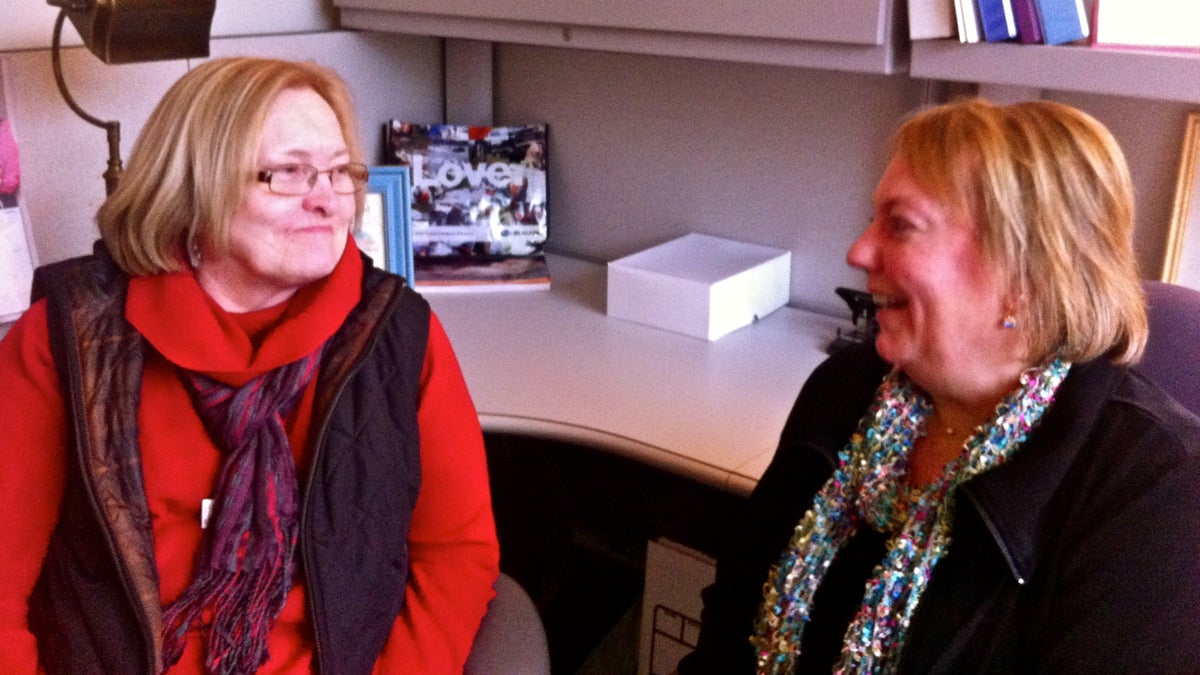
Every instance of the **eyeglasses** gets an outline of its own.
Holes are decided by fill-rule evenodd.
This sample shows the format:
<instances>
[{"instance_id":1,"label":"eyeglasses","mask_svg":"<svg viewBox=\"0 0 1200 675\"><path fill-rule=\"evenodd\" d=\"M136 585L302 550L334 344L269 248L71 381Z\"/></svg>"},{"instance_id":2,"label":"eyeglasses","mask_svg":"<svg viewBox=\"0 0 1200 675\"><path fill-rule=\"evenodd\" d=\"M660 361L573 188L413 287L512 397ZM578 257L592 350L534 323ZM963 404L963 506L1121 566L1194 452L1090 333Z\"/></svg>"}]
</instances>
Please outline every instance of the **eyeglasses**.
<instances>
[{"instance_id":1,"label":"eyeglasses","mask_svg":"<svg viewBox=\"0 0 1200 675\"><path fill-rule=\"evenodd\" d=\"M286 164L275 166L259 171L257 180L268 185L271 192L282 195L297 196L306 195L312 190L320 174L327 174L334 192L338 194L354 194L364 189L368 179L369 170L366 165L355 163L347 163L322 171L311 165L305 164Z\"/></svg>"}]
</instances>

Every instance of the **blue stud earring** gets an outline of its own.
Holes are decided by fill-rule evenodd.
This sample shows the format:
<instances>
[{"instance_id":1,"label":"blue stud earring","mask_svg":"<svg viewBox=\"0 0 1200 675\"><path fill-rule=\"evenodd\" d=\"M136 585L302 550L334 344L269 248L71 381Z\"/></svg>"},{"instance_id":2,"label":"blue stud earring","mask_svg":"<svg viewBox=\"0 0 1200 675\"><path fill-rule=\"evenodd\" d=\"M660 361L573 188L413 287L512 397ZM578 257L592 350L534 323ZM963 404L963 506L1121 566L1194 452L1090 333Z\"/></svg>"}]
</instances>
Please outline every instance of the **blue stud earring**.
<instances>
[{"instance_id":1,"label":"blue stud earring","mask_svg":"<svg viewBox=\"0 0 1200 675\"><path fill-rule=\"evenodd\" d=\"M1017 324L1016 316L1009 314L1004 317L1002 325L1003 325L1003 328L1011 330L1015 328Z\"/></svg>"}]
</instances>

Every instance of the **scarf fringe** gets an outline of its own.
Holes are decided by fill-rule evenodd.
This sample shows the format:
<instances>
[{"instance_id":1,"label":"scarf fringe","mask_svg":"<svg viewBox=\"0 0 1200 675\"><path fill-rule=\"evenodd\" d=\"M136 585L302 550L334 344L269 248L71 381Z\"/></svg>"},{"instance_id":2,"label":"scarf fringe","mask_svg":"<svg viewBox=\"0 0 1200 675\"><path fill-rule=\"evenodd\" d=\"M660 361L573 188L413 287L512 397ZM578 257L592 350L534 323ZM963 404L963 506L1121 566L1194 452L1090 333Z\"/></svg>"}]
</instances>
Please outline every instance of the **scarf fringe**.
<instances>
[{"instance_id":1,"label":"scarf fringe","mask_svg":"<svg viewBox=\"0 0 1200 675\"><path fill-rule=\"evenodd\" d=\"M298 532L298 480L283 420L317 370L321 349L306 357L258 377L236 389L196 373L186 373L184 379L193 394L198 412L217 444L227 452L215 485L216 509L204 536L193 582L164 611L162 673L178 662L186 648L188 631L193 628L204 635L206 668L211 675L250 675L268 660L267 637L292 588Z\"/></svg>"},{"instance_id":2,"label":"scarf fringe","mask_svg":"<svg viewBox=\"0 0 1200 675\"><path fill-rule=\"evenodd\" d=\"M165 641L162 672L167 670L181 659L188 626L200 626L207 644L206 667L208 672L215 675L231 675L254 672L268 660L267 640L272 618L282 610L291 583L281 557L270 567L251 571L221 572L196 581L163 613L166 634L173 633L178 639ZM203 625L205 611L211 609L211 624Z\"/></svg>"}]
</instances>

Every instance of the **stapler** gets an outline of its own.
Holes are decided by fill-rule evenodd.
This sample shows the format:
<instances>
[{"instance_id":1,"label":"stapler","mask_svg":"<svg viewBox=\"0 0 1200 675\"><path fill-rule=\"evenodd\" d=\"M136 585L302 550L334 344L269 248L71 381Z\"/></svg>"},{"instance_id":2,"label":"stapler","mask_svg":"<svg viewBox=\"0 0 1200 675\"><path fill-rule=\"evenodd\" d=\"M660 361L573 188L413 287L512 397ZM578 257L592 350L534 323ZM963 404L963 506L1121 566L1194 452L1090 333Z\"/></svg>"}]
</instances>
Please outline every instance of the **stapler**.
<instances>
[{"instance_id":1,"label":"stapler","mask_svg":"<svg viewBox=\"0 0 1200 675\"><path fill-rule=\"evenodd\" d=\"M835 337L827 347L826 352L832 354L847 346L868 341L873 341L878 331L878 327L875 316L875 305L871 295L866 292L844 287L837 287L834 292L849 305L852 317L853 328L849 330L838 329Z\"/></svg>"}]
</instances>

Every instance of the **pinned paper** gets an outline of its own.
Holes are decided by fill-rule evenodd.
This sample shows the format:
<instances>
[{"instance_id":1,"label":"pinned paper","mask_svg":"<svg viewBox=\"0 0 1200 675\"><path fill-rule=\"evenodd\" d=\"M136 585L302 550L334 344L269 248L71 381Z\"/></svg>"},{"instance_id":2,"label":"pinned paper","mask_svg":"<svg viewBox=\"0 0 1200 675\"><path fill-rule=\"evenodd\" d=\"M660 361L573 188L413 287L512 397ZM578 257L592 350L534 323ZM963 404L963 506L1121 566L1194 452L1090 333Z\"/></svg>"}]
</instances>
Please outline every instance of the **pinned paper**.
<instances>
[{"instance_id":1,"label":"pinned paper","mask_svg":"<svg viewBox=\"0 0 1200 675\"><path fill-rule=\"evenodd\" d=\"M0 119L0 194L14 194L20 184L20 169L17 145L11 129L11 125L7 119Z\"/></svg>"}]
</instances>

